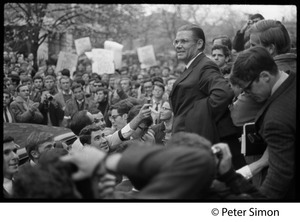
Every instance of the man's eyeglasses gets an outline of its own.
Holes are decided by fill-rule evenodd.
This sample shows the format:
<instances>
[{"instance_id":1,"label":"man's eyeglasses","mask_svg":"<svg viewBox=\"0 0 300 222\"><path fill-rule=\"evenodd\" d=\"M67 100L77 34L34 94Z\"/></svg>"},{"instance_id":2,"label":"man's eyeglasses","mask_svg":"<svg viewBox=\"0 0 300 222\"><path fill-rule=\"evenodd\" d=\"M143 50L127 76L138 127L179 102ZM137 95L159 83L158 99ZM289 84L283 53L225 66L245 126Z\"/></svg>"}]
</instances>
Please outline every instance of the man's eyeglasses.
<instances>
[{"instance_id":1,"label":"man's eyeglasses","mask_svg":"<svg viewBox=\"0 0 300 222\"><path fill-rule=\"evenodd\" d=\"M111 120L115 120L114 121L116 120L119 115L120 117L119 113L118 115L113 115L109 116L110 121Z\"/></svg>"},{"instance_id":2,"label":"man's eyeglasses","mask_svg":"<svg viewBox=\"0 0 300 222\"><path fill-rule=\"evenodd\" d=\"M173 46L175 46L175 47L179 44L184 45L190 42L191 42L191 40L185 39L181 39L177 40L174 40L173 42Z\"/></svg>"},{"instance_id":3,"label":"man's eyeglasses","mask_svg":"<svg viewBox=\"0 0 300 222\"><path fill-rule=\"evenodd\" d=\"M243 92L248 93L250 92L252 85L256 78L255 78L252 80L243 88L242 89Z\"/></svg>"}]
</instances>

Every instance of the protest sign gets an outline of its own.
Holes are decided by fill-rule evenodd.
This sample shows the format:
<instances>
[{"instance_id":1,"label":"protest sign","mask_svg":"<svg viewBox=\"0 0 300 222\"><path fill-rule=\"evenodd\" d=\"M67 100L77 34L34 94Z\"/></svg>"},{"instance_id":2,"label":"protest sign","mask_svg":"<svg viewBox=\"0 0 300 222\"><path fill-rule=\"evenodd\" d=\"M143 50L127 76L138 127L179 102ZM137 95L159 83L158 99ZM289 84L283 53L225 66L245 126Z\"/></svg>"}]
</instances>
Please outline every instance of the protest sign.
<instances>
[{"instance_id":1,"label":"protest sign","mask_svg":"<svg viewBox=\"0 0 300 222\"><path fill-rule=\"evenodd\" d=\"M71 78L73 77L73 73L76 69L78 57L76 54L74 54L66 52L60 51L58 58L57 64L56 65L56 69L55 71L56 73L59 72L64 69L68 69L70 70Z\"/></svg>"},{"instance_id":2,"label":"protest sign","mask_svg":"<svg viewBox=\"0 0 300 222\"><path fill-rule=\"evenodd\" d=\"M143 67L148 68L152 66L153 66L157 65L156 58L155 59L154 49L152 45L148 45L148 46L141 47L137 49L138 54L138 58L141 64L143 64Z\"/></svg>"},{"instance_id":3,"label":"protest sign","mask_svg":"<svg viewBox=\"0 0 300 222\"><path fill-rule=\"evenodd\" d=\"M85 37L83 38L77 39L74 41L77 54L78 55L80 55L87 51L91 51L92 47L91 44L90 39L89 37Z\"/></svg>"},{"instance_id":4,"label":"protest sign","mask_svg":"<svg viewBox=\"0 0 300 222\"><path fill-rule=\"evenodd\" d=\"M92 71L97 73L101 75L101 74L108 73L106 74L111 74L115 72L114 58L113 51L105 49L92 49Z\"/></svg>"},{"instance_id":5,"label":"protest sign","mask_svg":"<svg viewBox=\"0 0 300 222\"><path fill-rule=\"evenodd\" d=\"M104 44L104 49L110 50L113 51L115 67L115 69L121 69L122 67L122 53L123 45L120 44L116 42L110 41L105 41Z\"/></svg>"}]
</instances>

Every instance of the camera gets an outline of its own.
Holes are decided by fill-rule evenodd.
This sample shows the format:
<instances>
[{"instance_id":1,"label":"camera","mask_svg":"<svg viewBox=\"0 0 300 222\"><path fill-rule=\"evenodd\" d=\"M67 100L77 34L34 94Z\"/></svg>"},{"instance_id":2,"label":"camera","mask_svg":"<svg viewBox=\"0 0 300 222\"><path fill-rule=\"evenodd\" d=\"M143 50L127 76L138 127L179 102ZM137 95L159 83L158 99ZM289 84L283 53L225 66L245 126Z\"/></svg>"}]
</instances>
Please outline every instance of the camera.
<instances>
[{"instance_id":1,"label":"camera","mask_svg":"<svg viewBox=\"0 0 300 222\"><path fill-rule=\"evenodd\" d=\"M212 146L211 149L214 155L219 159L223 158L222 157L222 151L219 146Z\"/></svg>"}]
</instances>

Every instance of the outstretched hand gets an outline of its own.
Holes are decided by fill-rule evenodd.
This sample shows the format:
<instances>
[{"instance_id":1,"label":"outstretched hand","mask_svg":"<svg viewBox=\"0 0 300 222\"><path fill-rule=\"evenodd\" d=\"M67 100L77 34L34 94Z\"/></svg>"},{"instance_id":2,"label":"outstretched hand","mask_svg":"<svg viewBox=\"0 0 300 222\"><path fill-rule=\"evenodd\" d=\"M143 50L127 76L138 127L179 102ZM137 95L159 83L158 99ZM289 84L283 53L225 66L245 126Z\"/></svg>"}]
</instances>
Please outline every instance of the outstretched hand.
<instances>
[{"instance_id":1,"label":"outstretched hand","mask_svg":"<svg viewBox=\"0 0 300 222\"><path fill-rule=\"evenodd\" d=\"M232 165L232 157L228 144L224 143L217 143L217 144L212 145L217 147L221 150L221 154L219 158L217 157L216 156L216 161L219 161L218 168L218 170L217 168L219 174L222 175L229 171L231 169Z\"/></svg>"},{"instance_id":2,"label":"outstretched hand","mask_svg":"<svg viewBox=\"0 0 300 222\"><path fill-rule=\"evenodd\" d=\"M69 162L74 164L78 167L78 171L73 174L72 177L75 180L81 180L92 176L93 173L98 164L104 159L107 154L104 152L92 147L87 147L84 149L80 150L72 152L72 150L69 155L62 156L60 159L65 162Z\"/></svg>"}]
</instances>

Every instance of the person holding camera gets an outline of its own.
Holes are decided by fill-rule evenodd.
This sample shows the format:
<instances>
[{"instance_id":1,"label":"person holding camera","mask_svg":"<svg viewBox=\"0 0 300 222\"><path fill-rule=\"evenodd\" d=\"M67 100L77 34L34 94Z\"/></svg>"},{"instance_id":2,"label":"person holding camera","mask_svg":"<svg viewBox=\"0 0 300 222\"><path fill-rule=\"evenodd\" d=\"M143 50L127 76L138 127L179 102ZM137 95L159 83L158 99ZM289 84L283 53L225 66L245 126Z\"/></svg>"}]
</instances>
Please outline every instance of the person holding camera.
<instances>
[{"instance_id":1,"label":"person holding camera","mask_svg":"<svg viewBox=\"0 0 300 222\"><path fill-rule=\"evenodd\" d=\"M43 120L42 124L50 126L60 126L64 116L64 111L63 111L61 106L60 105L49 92L50 91L44 90L41 97L41 102L39 106L39 109L43 116Z\"/></svg>"},{"instance_id":2,"label":"person holding camera","mask_svg":"<svg viewBox=\"0 0 300 222\"><path fill-rule=\"evenodd\" d=\"M261 20L264 20L264 17L260 14L249 15L249 19L247 22L241 29L237 31L235 38L234 36L233 45L233 50L237 51L235 52L240 52L244 50L245 49L250 47L249 38L250 40L250 35L249 30L252 26L252 25Z\"/></svg>"}]
</instances>

